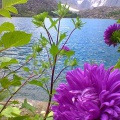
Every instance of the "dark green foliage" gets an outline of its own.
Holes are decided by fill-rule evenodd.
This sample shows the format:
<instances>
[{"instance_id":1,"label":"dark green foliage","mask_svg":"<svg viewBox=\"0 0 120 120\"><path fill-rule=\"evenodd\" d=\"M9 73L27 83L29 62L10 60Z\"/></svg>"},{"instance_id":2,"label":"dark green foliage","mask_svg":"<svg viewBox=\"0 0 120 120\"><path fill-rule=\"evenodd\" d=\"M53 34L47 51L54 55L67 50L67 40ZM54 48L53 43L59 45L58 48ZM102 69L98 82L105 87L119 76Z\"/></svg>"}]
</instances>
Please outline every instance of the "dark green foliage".
<instances>
[{"instance_id":1,"label":"dark green foliage","mask_svg":"<svg viewBox=\"0 0 120 120\"><path fill-rule=\"evenodd\" d=\"M107 16L110 17L120 16L120 10L115 10L113 11L108 13Z\"/></svg>"}]
</instances>

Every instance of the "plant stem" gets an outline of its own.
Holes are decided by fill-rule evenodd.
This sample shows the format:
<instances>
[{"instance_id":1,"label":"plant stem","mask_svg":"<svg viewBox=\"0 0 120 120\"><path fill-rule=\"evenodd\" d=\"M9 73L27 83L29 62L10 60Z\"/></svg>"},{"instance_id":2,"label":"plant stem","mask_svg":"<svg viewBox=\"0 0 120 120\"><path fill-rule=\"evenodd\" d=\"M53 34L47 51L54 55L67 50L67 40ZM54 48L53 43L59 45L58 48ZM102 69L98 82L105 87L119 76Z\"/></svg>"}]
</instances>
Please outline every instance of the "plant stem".
<instances>
[{"instance_id":1,"label":"plant stem","mask_svg":"<svg viewBox=\"0 0 120 120\"><path fill-rule=\"evenodd\" d=\"M60 50L58 54L60 53L62 49L68 41L72 34L76 29L75 27L71 32L63 45L63 46Z\"/></svg>"},{"instance_id":2,"label":"plant stem","mask_svg":"<svg viewBox=\"0 0 120 120\"><path fill-rule=\"evenodd\" d=\"M54 59L54 65L52 70L51 83L50 90L49 99L47 107L45 117L44 115L44 120L46 120L47 117L49 113L50 109L51 102L52 98L52 95L54 83L54 76L56 64L57 58L57 54Z\"/></svg>"},{"instance_id":3,"label":"plant stem","mask_svg":"<svg viewBox=\"0 0 120 120\"><path fill-rule=\"evenodd\" d=\"M56 44L58 44L59 39L60 27L61 18L59 19L58 28L57 39Z\"/></svg>"},{"instance_id":4,"label":"plant stem","mask_svg":"<svg viewBox=\"0 0 120 120\"><path fill-rule=\"evenodd\" d=\"M49 62L51 70L52 70L52 65L49 53L48 52L47 47L46 50Z\"/></svg>"},{"instance_id":5,"label":"plant stem","mask_svg":"<svg viewBox=\"0 0 120 120\"><path fill-rule=\"evenodd\" d=\"M57 79L58 79L61 74L68 66L67 66L62 69L54 80L54 84L55 83Z\"/></svg>"},{"instance_id":6,"label":"plant stem","mask_svg":"<svg viewBox=\"0 0 120 120\"><path fill-rule=\"evenodd\" d=\"M51 46L52 44L53 43L54 43L53 39L51 35L47 29L45 25L44 26L44 27L47 33L49 40Z\"/></svg>"},{"instance_id":7,"label":"plant stem","mask_svg":"<svg viewBox=\"0 0 120 120\"><path fill-rule=\"evenodd\" d=\"M23 67L30 61L33 59L33 56L29 59L22 65L18 68L16 70L12 71L5 76L4 77L4 78L8 76L12 73L14 73L19 70Z\"/></svg>"}]
</instances>

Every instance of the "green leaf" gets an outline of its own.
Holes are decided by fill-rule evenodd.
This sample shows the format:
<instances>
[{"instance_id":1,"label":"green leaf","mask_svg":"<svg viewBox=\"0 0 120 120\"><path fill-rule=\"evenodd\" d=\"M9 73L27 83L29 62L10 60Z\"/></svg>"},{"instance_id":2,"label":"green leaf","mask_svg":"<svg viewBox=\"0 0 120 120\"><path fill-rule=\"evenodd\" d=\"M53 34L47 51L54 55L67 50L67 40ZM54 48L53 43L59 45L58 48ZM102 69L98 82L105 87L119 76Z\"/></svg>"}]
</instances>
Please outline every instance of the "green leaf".
<instances>
[{"instance_id":1,"label":"green leaf","mask_svg":"<svg viewBox=\"0 0 120 120\"><path fill-rule=\"evenodd\" d=\"M66 33L64 33L60 34L59 44L58 42L59 45L61 41L66 38Z\"/></svg>"},{"instance_id":2,"label":"green leaf","mask_svg":"<svg viewBox=\"0 0 120 120\"><path fill-rule=\"evenodd\" d=\"M69 60L67 58L64 62L64 65L67 66L68 66L68 64Z\"/></svg>"},{"instance_id":3,"label":"green leaf","mask_svg":"<svg viewBox=\"0 0 120 120\"><path fill-rule=\"evenodd\" d=\"M49 12L43 12L43 13L36 15L33 17L33 21L32 21L36 26L40 27L44 27L44 21L46 17L47 19L48 13Z\"/></svg>"},{"instance_id":4,"label":"green leaf","mask_svg":"<svg viewBox=\"0 0 120 120\"><path fill-rule=\"evenodd\" d=\"M28 0L2 0L2 9L0 9L0 15L1 15L5 17L11 18L10 12L12 12L16 14L18 13L17 9L14 7L13 6L13 5L26 3Z\"/></svg>"},{"instance_id":5,"label":"green leaf","mask_svg":"<svg viewBox=\"0 0 120 120\"><path fill-rule=\"evenodd\" d=\"M8 62L13 58L5 57L0 57L0 63L3 62Z\"/></svg>"},{"instance_id":6,"label":"green leaf","mask_svg":"<svg viewBox=\"0 0 120 120\"><path fill-rule=\"evenodd\" d=\"M51 23L51 26L47 29L51 29L53 26L57 32L57 28L56 25L59 19L55 20L52 19L52 17L49 17L49 19Z\"/></svg>"},{"instance_id":7,"label":"green leaf","mask_svg":"<svg viewBox=\"0 0 120 120\"><path fill-rule=\"evenodd\" d=\"M49 62L41 61L42 67L43 68L47 68L45 69L49 68Z\"/></svg>"},{"instance_id":8,"label":"green leaf","mask_svg":"<svg viewBox=\"0 0 120 120\"><path fill-rule=\"evenodd\" d=\"M24 103L22 103L22 108L27 108L25 109L29 110L34 113L36 109L35 107L29 104L28 103L26 98L24 101Z\"/></svg>"},{"instance_id":9,"label":"green leaf","mask_svg":"<svg viewBox=\"0 0 120 120\"><path fill-rule=\"evenodd\" d=\"M117 30L113 32L111 38L115 43L120 43L120 31L118 30Z\"/></svg>"},{"instance_id":10,"label":"green leaf","mask_svg":"<svg viewBox=\"0 0 120 120\"><path fill-rule=\"evenodd\" d=\"M26 61L27 61L34 55L30 54L27 56L26 57Z\"/></svg>"},{"instance_id":11,"label":"green leaf","mask_svg":"<svg viewBox=\"0 0 120 120\"><path fill-rule=\"evenodd\" d=\"M1 86L6 89L11 85L11 83L8 78L4 78L0 80Z\"/></svg>"},{"instance_id":12,"label":"green leaf","mask_svg":"<svg viewBox=\"0 0 120 120\"><path fill-rule=\"evenodd\" d=\"M15 116L20 115L21 111L20 109L16 107L9 106L4 110L2 111L1 115L5 116L6 117L17 117Z\"/></svg>"},{"instance_id":13,"label":"green leaf","mask_svg":"<svg viewBox=\"0 0 120 120\"><path fill-rule=\"evenodd\" d=\"M120 23L120 19L116 22L119 23Z\"/></svg>"},{"instance_id":14,"label":"green leaf","mask_svg":"<svg viewBox=\"0 0 120 120\"><path fill-rule=\"evenodd\" d=\"M77 16L76 21L73 19L72 18L73 25L74 23L75 28L80 29L81 29L81 27L86 23L82 23L81 19L78 17Z\"/></svg>"},{"instance_id":15,"label":"green leaf","mask_svg":"<svg viewBox=\"0 0 120 120\"><path fill-rule=\"evenodd\" d=\"M36 50L38 53L42 51L42 47L38 46L36 49Z\"/></svg>"},{"instance_id":16,"label":"green leaf","mask_svg":"<svg viewBox=\"0 0 120 120\"><path fill-rule=\"evenodd\" d=\"M58 46L54 44L53 43L50 49L50 53L54 56L56 56L59 51Z\"/></svg>"},{"instance_id":17,"label":"green leaf","mask_svg":"<svg viewBox=\"0 0 120 120\"><path fill-rule=\"evenodd\" d=\"M78 60L74 59L70 62L70 66L76 66L77 65L77 61Z\"/></svg>"},{"instance_id":18,"label":"green leaf","mask_svg":"<svg viewBox=\"0 0 120 120\"><path fill-rule=\"evenodd\" d=\"M5 91L0 92L0 101L2 101L9 97L10 94L9 94L8 90L3 90Z\"/></svg>"},{"instance_id":19,"label":"green leaf","mask_svg":"<svg viewBox=\"0 0 120 120\"><path fill-rule=\"evenodd\" d=\"M35 80L33 80L29 82L30 84L35 85L41 87L43 86L43 83L39 81Z\"/></svg>"},{"instance_id":20,"label":"green leaf","mask_svg":"<svg viewBox=\"0 0 120 120\"><path fill-rule=\"evenodd\" d=\"M21 46L28 44L31 38L31 34L26 33L21 31L12 31L14 32L9 32L4 34L1 39L2 44L4 45L4 48L16 47Z\"/></svg>"},{"instance_id":21,"label":"green leaf","mask_svg":"<svg viewBox=\"0 0 120 120\"><path fill-rule=\"evenodd\" d=\"M0 67L1 68L6 67L13 64L18 64L18 61L16 59L5 57L1 57L0 60L0 64L1 62ZM4 62L3 63L3 61L4 61Z\"/></svg>"},{"instance_id":22,"label":"green leaf","mask_svg":"<svg viewBox=\"0 0 120 120\"><path fill-rule=\"evenodd\" d=\"M49 117L47 118L45 119L47 120L53 120L53 117Z\"/></svg>"},{"instance_id":23,"label":"green leaf","mask_svg":"<svg viewBox=\"0 0 120 120\"><path fill-rule=\"evenodd\" d=\"M10 120L32 120L28 118L30 117L28 116L17 116L19 117L10 118Z\"/></svg>"},{"instance_id":24,"label":"green leaf","mask_svg":"<svg viewBox=\"0 0 120 120\"><path fill-rule=\"evenodd\" d=\"M18 4L23 4L27 2L29 0L2 0L2 7L4 8L12 6Z\"/></svg>"},{"instance_id":25,"label":"green leaf","mask_svg":"<svg viewBox=\"0 0 120 120\"><path fill-rule=\"evenodd\" d=\"M13 58L6 57L0 57L0 62L8 62Z\"/></svg>"},{"instance_id":26,"label":"green leaf","mask_svg":"<svg viewBox=\"0 0 120 120\"><path fill-rule=\"evenodd\" d=\"M42 51L43 48L37 43L32 46L34 52L38 52L38 53Z\"/></svg>"},{"instance_id":27,"label":"green leaf","mask_svg":"<svg viewBox=\"0 0 120 120\"><path fill-rule=\"evenodd\" d=\"M0 34L5 31L10 31L11 32L15 30L15 26L11 23L7 22L4 22L0 27Z\"/></svg>"},{"instance_id":28,"label":"green leaf","mask_svg":"<svg viewBox=\"0 0 120 120\"><path fill-rule=\"evenodd\" d=\"M0 15L4 16L5 17L11 18L10 12L8 10L4 9L0 9Z\"/></svg>"},{"instance_id":29,"label":"green leaf","mask_svg":"<svg viewBox=\"0 0 120 120\"><path fill-rule=\"evenodd\" d=\"M64 51L65 55L69 58L74 55L75 52L71 50L69 51Z\"/></svg>"},{"instance_id":30,"label":"green leaf","mask_svg":"<svg viewBox=\"0 0 120 120\"><path fill-rule=\"evenodd\" d=\"M115 68L120 68L120 58L114 67Z\"/></svg>"},{"instance_id":31,"label":"green leaf","mask_svg":"<svg viewBox=\"0 0 120 120\"><path fill-rule=\"evenodd\" d=\"M69 6L65 4L66 5L61 4L61 2L58 3L58 7L57 11L53 12L53 13L57 14L60 18L63 18L65 16L69 16L68 11L69 13Z\"/></svg>"},{"instance_id":32,"label":"green leaf","mask_svg":"<svg viewBox=\"0 0 120 120\"><path fill-rule=\"evenodd\" d=\"M14 73L13 78L15 80L17 80L20 81L24 79L22 77L15 74Z\"/></svg>"},{"instance_id":33,"label":"green leaf","mask_svg":"<svg viewBox=\"0 0 120 120\"><path fill-rule=\"evenodd\" d=\"M23 67L23 70L27 72L29 72L31 70L27 67Z\"/></svg>"},{"instance_id":34,"label":"green leaf","mask_svg":"<svg viewBox=\"0 0 120 120\"><path fill-rule=\"evenodd\" d=\"M73 60L69 59L66 59L64 63L65 66L72 66L72 67L77 65L78 64L76 59L74 58Z\"/></svg>"},{"instance_id":35,"label":"green leaf","mask_svg":"<svg viewBox=\"0 0 120 120\"><path fill-rule=\"evenodd\" d=\"M0 111L3 107L3 105L0 105Z\"/></svg>"},{"instance_id":36,"label":"green leaf","mask_svg":"<svg viewBox=\"0 0 120 120\"><path fill-rule=\"evenodd\" d=\"M52 111L48 114L48 118L49 117L53 116L53 112Z\"/></svg>"},{"instance_id":37,"label":"green leaf","mask_svg":"<svg viewBox=\"0 0 120 120\"><path fill-rule=\"evenodd\" d=\"M15 101L10 102L13 104L20 104L19 101L13 100Z\"/></svg>"},{"instance_id":38,"label":"green leaf","mask_svg":"<svg viewBox=\"0 0 120 120\"><path fill-rule=\"evenodd\" d=\"M19 75L14 74L13 76L13 80L11 82L11 86L20 86L21 84L21 80L23 80L23 78L18 76Z\"/></svg>"},{"instance_id":39,"label":"green leaf","mask_svg":"<svg viewBox=\"0 0 120 120\"><path fill-rule=\"evenodd\" d=\"M12 6L10 7L8 7L5 9L13 13L18 14L18 12L16 8Z\"/></svg>"},{"instance_id":40,"label":"green leaf","mask_svg":"<svg viewBox=\"0 0 120 120\"><path fill-rule=\"evenodd\" d=\"M41 39L39 41L42 46L44 47L48 44L46 43L49 43L47 39L47 37L46 39L43 35L42 37L42 33L40 37Z\"/></svg>"},{"instance_id":41,"label":"green leaf","mask_svg":"<svg viewBox=\"0 0 120 120\"><path fill-rule=\"evenodd\" d=\"M50 78L46 76L47 77L44 77L40 78L40 79L42 83L46 83Z\"/></svg>"},{"instance_id":42,"label":"green leaf","mask_svg":"<svg viewBox=\"0 0 120 120\"><path fill-rule=\"evenodd\" d=\"M12 80L11 82L11 86L20 86L21 84L22 83L18 80Z\"/></svg>"}]
</instances>

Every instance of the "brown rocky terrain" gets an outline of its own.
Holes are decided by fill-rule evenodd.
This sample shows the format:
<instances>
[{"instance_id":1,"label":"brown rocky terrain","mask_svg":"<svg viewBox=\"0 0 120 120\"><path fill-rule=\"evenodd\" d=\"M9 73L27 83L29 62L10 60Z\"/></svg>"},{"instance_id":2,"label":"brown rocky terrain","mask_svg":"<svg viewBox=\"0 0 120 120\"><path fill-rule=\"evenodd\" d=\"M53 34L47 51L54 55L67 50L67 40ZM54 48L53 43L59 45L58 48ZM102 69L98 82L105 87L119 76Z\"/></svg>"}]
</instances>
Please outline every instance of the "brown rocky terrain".
<instances>
[{"instance_id":1,"label":"brown rocky terrain","mask_svg":"<svg viewBox=\"0 0 120 120\"><path fill-rule=\"evenodd\" d=\"M57 2L54 0L27 0L29 1L25 4L20 5L16 5L17 8L19 12L19 14L15 16L32 16L44 11L53 11L57 6ZM0 0L0 5L1 7L2 0Z\"/></svg>"},{"instance_id":2,"label":"brown rocky terrain","mask_svg":"<svg viewBox=\"0 0 120 120\"><path fill-rule=\"evenodd\" d=\"M104 7L97 7L92 9L84 10L83 10L78 13L81 17L82 18L107 18L116 19L120 19L120 7L108 7L102 6Z\"/></svg>"},{"instance_id":3,"label":"brown rocky terrain","mask_svg":"<svg viewBox=\"0 0 120 120\"><path fill-rule=\"evenodd\" d=\"M46 11L52 11L56 8L57 4L58 3L53 0L27 0L29 1L25 4L21 5L17 5L17 7L19 11L19 16L32 16L41 12Z\"/></svg>"}]
</instances>

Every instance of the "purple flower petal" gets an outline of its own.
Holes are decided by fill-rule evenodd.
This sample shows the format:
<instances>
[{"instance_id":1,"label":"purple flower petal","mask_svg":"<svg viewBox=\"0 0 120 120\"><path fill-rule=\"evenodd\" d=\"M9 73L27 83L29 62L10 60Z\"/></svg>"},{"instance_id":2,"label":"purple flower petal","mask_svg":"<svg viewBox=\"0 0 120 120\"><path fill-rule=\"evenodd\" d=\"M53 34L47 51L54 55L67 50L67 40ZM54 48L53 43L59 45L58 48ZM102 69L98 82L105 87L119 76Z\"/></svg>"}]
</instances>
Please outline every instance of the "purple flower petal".
<instances>
[{"instance_id":1,"label":"purple flower petal","mask_svg":"<svg viewBox=\"0 0 120 120\"><path fill-rule=\"evenodd\" d=\"M66 46L64 46L63 45L62 50L69 51L71 50Z\"/></svg>"},{"instance_id":2,"label":"purple flower petal","mask_svg":"<svg viewBox=\"0 0 120 120\"><path fill-rule=\"evenodd\" d=\"M114 70L110 68L107 71L104 67L104 65L99 65L101 66L95 65L91 65L86 63L84 66L84 70L78 69L80 68L67 72L66 76L67 82L66 84L60 84L58 88L56 89L57 93L54 96L54 100L59 104L52 106L52 109L54 113L54 120L120 120L120 72L118 69Z\"/></svg>"}]
</instances>

